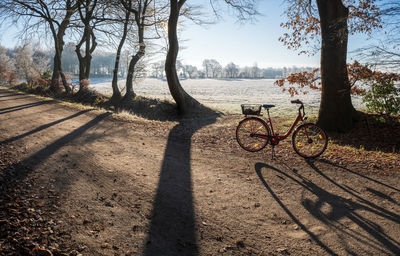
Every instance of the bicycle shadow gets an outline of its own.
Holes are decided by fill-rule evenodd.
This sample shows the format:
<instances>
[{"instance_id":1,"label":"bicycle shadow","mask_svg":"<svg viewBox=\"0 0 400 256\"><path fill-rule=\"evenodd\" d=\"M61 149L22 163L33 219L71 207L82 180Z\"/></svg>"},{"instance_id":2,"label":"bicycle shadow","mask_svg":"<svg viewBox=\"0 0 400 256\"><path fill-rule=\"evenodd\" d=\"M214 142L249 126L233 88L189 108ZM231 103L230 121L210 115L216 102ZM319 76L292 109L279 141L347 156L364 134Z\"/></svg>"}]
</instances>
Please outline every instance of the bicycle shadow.
<instances>
[{"instance_id":1,"label":"bicycle shadow","mask_svg":"<svg viewBox=\"0 0 400 256\"><path fill-rule=\"evenodd\" d=\"M362 174L354 171L348 168L334 163L328 160L324 159L317 159L310 163L318 162L323 163L324 163L343 170L358 176L383 186L398 192L400 192L400 189L394 187L377 180Z\"/></svg>"},{"instance_id":2,"label":"bicycle shadow","mask_svg":"<svg viewBox=\"0 0 400 256\"><path fill-rule=\"evenodd\" d=\"M387 210L363 198L350 189L338 184L321 172L314 166L310 164L316 172L320 174L346 192L356 197L359 201L354 201L328 191L312 182L312 181L301 175L296 169L292 168L291 172L285 172L275 167L262 163L257 163L255 166L256 172L263 184L274 199L292 220L315 242L328 254L333 255L338 254L333 249L328 247L323 241L295 216L281 200L264 178L261 171L263 168L271 170L288 179L305 191L317 198L317 200L301 197L300 205L317 220L321 222L332 231L342 238L342 246L348 254L356 254L347 244L349 241L362 243L366 246L365 253L370 253L373 249L376 253L393 254L398 254L400 251L400 243L383 231L382 227L373 221L377 216L395 224L400 223L400 216L393 212ZM349 228L340 221L347 219L361 231L354 230ZM364 216L373 214L373 218Z\"/></svg>"},{"instance_id":3,"label":"bicycle shadow","mask_svg":"<svg viewBox=\"0 0 400 256\"><path fill-rule=\"evenodd\" d=\"M270 169L279 173L285 176L290 177L285 173L278 169L272 166L262 163L256 163L255 165L255 169L258 176L260 180L271 195L273 198L286 213L293 221L295 223L299 226L299 228L308 234L312 240L316 242L324 251L330 255L336 255L331 248L330 248L321 241L316 234L315 234L308 229L305 224L302 223L289 209L280 199L279 197L268 184L264 178L261 171L264 168Z\"/></svg>"},{"instance_id":4,"label":"bicycle shadow","mask_svg":"<svg viewBox=\"0 0 400 256\"><path fill-rule=\"evenodd\" d=\"M173 127L169 134L160 173L156 194L153 205L151 220L144 248L144 255L198 255L199 251L197 245L195 215L191 174L191 138L195 132L205 126L216 122L216 115L206 120L183 120Z\"/></svg>"}]
</instances>

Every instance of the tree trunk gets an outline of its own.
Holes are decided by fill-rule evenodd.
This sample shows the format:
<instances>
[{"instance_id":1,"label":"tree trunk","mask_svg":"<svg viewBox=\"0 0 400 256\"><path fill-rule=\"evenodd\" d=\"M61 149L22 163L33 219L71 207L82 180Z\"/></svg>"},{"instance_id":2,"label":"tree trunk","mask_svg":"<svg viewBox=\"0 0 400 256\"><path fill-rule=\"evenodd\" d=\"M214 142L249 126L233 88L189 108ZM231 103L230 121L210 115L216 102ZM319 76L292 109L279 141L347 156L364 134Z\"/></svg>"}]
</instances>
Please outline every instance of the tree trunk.
<instances>
[{"instance_id":1,"label":"tree trunk","mask_svg":"<svg viewBox=\"0 0 400 256\"><path fill-rule=\"evenodd\" d=\"M53 70L50 87L51 91L55 92L59 92L61 90L60 87L59 81L61 70L61 61L58 53L56 49L56 53L54 57L54 61Z\"/></svg>"},{"instance_id":2,"label":"tree trunk","mask_svg":"<svg viewBox=\"0 0 400 256\"><path fill-rule=\"evenodd\" d=\"M52 79L50 88L54 91L59 91L59 79L61 75L63 85L66 92L70 93L71 89L68 84L62 71L62 55L64 44L63 38L66 30L70 22L70 19L74 12L72 9L68 9L65 17L59 26L57 33L52 21L49 21L50 28L52 32L55 46L55 51L56 51L54 59L54 63Z\"/></svg>"},{"instance_id":3,"label":"tree trunk","mask_svg":"<svg viewBox=\"0 0 400 256\"><path fill-rule=\"evenodd\" d=\"M347 54L348 32L347 22L348 16L348 10L343 4L341 0L317 0L321 26L322 43L321 50L321 75L322 89L319 113L317 124L326 130L344 132L349 131L353 126L353 121L355 110L351 102L350 87L346 64Z\"/></svg>"},{"instance_id":4,"label":"tree trunk","mask_svg":"<svg viewBox=\"0 0 400 256\"><path fill-rule=\"evenodd\" d=\"M129 101L136 96L133 89L133 82L135 67L136 65L143 56L144 56L145 52L145 46L143 42L142 42L139 48L139 50L132 58L129 64L128 72L126 82L126 93L123 99L123 101Z\"/></svg>"},{"instance_id":5,"label":"tree trunk","mask_svg":"<svg viewBox=\"0 0 400 256\"><path fill-rule=\"evenodd\" d=\"M124 23L123 34L118 47L116 55L115 64L113 72L112 88L113 92L111 99L111 101L115 103L119 103L121 100L121 93L118 87L118 73L120 60L122 48L125 42L127 36L128 30L128 26L130 14L130 11L126 11L126 14Z\"/></svg>"},{"instance_id":6,"label":"tree trunk","mask_svg":"<svg viewBox=\"0 0 400 256\"><path fill-rule=\"evenodd\" d=\"M85 26L84 32L81 40L77 45L75 51L77 55L79 63L79 81L80 83L79 92L88 88L83 85L87 83L82 83L82 80L86 80L89 79L90 73L91 62L92 58L92 54L96 48L97 44L95 40L96 39L92 30L89 23L88 22ZM81 49L81 48L84 43L85 45L85 56L82 56Z\"/></svg>"},{"instance_id":7,"label":"tree trunk","mask_svg":"<svg viewBox=\"0 0 400 256\"><path fill-rule=\"evenodd\" d=\"M93 20L93 13L98 1L94 1L90 7L91 1L87 0L83 9L85 10L84 15L81 6L78 9L81 20L84 25L84 31L82 37L80 41L77 45L75 50L79 61L79 92L88 89L86 82L83 82L83 80L88 80L90 75L90 69L91 65L92 55L97 45L95 36L93 31L94 27L91 26L90 21ZM83 44L85 44L85 48L84 52L85 56L82 56L81 49Z\"/></svg>"},{"instance_id":8,"label":"tree trunk","mask_svg":"<svg viewBox=\"0 0 400 256\"><path fill-rule=\"evenodd\" d=\"M71 89L67 83L65 76L62 70L62 64L61 59L63 48L64 43L62 39L61 40L57 39L58 41L55 48L56 49L56 53L54 59L54 64L52 77L51 82L51 90L55 91L59 91L59 80L61 76L62 84L66 92L70 94Z\"/></svg>"},{"instance_id":9,"label":"tree trunk","mask_svg":"<svg viewBox=\"0 0 400 256\"><path fill-rule=\"evenodd\" d=\"M138 27L138 35L139 49L137 53L133 56L129 64L128 72L126 82L126 93L123 99L124 103L129 101L136 96L136 95L133 90L133 83L134 73L136 65L139 61L145 54L145 50L146 46L144 42L144 20L141 20L140 16L140 12L136 12L135 17L136 23Z\"/></svg>"},{"instance_id":10,"label":"tree trunk","mask_svg":"<svg viewBox=\"0 0 400 256\"><path fill-rule=\"evenodd\" d=\"M177 35L177 27L180 10L182 6L186 0L170 0L170 14L168 22L168 35L169 47L166 59L165 66L165 70L168 84L171 94L177 105L177 108L180 114L184 115L189 113L194 110L195 107L201 104L198 102L188 94L184 90L181 85L176 71L176 62L179 49L179 45Z\"/></svg>"}]
</instances>

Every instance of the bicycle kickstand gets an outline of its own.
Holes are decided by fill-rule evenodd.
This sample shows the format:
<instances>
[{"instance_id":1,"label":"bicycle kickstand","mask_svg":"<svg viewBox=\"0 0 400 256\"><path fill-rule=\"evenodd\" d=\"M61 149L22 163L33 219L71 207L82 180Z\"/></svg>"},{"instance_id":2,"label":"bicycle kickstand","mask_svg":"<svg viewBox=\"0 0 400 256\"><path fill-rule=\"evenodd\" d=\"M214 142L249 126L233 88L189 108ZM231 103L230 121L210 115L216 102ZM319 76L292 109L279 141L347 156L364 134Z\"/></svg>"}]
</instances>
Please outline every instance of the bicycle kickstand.
<instances>
[{"instance_id":1,"label":"bicycle kickstand","mask_svg":"<svg viewBox=\"0 0 400 256\"><path fill-rule=\"evenodd\" d=\"M272 149L272 153L271 157L272 155L271 159L271 161L272 159L273 161L276 156L273 144L271 147Z\"/></svg>"}]
</instances>

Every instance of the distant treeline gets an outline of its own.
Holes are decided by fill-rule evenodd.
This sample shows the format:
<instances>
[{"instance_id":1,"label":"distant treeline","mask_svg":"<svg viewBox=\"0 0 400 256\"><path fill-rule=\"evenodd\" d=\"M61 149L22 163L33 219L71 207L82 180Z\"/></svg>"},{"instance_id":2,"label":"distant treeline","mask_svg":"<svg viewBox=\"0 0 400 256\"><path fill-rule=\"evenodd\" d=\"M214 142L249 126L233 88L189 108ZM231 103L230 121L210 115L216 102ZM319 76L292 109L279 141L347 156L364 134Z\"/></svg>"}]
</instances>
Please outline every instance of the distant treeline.
<instances>
[{"instance_id":1,"label":"distant treeline","mask_svg":"<svg viewBox=\"0 0 400 256\"><path fill-rule=\"evenodd\" d=\"M199 79L210 78L214 79L223 78L274 79L285 77L291 74L306 71L310 72L315 68L311 67L298 67L294 66L290 67L274 68L270 67L266 68L259 68L256 63L250 67L246 66L242 67L233 63L222 66L216 59L205 59L201 68L191 65L183 64L182 61L177 61L177 70L180 78L191 79ZM53 67L53 52L46 50L28 44L22 47L17 47L13 49L7 49L1 46L3 54L0 54L0 61L13 65L16 70L21 70L17 73L18 79L27 79L23 69L27 69L26 64L29 63L37 69L44 71ZM109 52L97 51L93 55L91 67L91 77L111 77L114 68L115 54ZM62 66L65 73L72 77L77 77L79 73L79 63L75 51L75 44L69 43L64 47ZM142 76L165 79L164 61L157 61L159 62L149 63L145 62L141 63L142 69ZM119 77L126 77L130 57L128 53L122 53L119 72ZM23 67L19 67L21 59L25 59Z\"/></svg>"},{"instance_id":2,"label":"distant treeline","mask_svg":"<svg viewBox=\"0 0 400 256\"><path fill-rule=\"evenodd\" d=\"M267 68L259 68L256 63L250 67L246 66L242 67L231 62L224 67L215 59L205 59L203 62L202 69L192 65L186 65L179 61L176 64L178 76L181 78L195 79L214 78L212 79L221 78L239 78L260 79L264 78L269 79L275 79L285 77L291 74L307 71L310 72L316 68L312 67L298 67L294 66L290 67L274 68L271 67ZM150 64L150 72L148 72L149 76L155 78L165 78L164 65L164 61Z\"/></svg>"}]
</instances>

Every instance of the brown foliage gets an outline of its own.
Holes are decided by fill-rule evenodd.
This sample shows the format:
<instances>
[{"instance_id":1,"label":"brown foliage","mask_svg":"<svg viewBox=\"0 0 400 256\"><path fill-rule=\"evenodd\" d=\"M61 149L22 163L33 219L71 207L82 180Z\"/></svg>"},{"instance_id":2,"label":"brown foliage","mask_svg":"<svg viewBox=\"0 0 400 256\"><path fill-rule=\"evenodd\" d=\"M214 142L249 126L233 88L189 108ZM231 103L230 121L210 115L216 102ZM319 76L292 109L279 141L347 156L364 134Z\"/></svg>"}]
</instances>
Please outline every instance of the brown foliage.
<instances>
[{"instance_id":1,"label":"brown foliage","mask_svg":"<svg viewBox=\"0 0 400 256\"><path fill-rule=\"evenodd\" d=\"M319 69L317 68L310 72L305 71L303 72L290 74L288 77L275 81L275 84L281 87L283 92L288 91L292 97L299 94L300 93L307 94L306 90L303 89L308 88L315 90L321 90L321 84L319 74ZM286 81L289 85L289 88L285 88L285 85Z\"/></svg>"},{"instance_id":2,"label":"brown foliage","mask_svg":"<svg viewBox=\"0 0 400 256\"><path fill-rule=\"evenodd\" d=\"M82 79L80 82L80 91L84 91L89 89L90 81L91 80L86 79Z\"/></svg>"},{"instance_id":3,"label":"brown foliage","mask_svg":"<svg viewBox=\"0 0 400 256\"><path fill-rule=\"evenodd\" d=\"M363 65L356 61L354 63L346 65L347 67L349 78L349 84L351 88L351 95L363 95L367 92L356 83L358 82L362 82L365 84L369 84L372 82L384 83L388 83L396 81L400 81L400 74L394 73L377 71L373 71L368 65ZM285 78L275 81L275 84L283 88L283 92L288 91L292 97L301 93L305 94L308 92L303 88L309 88L313 90L321 90L321 83L319 75L319 69L315 69L311 72L306 72L296 73L292 74ZM285 88L285 83L288 83L289 87Z\"/></svg>"},{"instance_id":4,"label":"brown foliage","mask_svg":"<svg viewBox=\"0 0 400 256\"><path fill-rule=\"evenodd\" d=\"M7 65L8 64L0 63L0 81L5 81L9 83L13 83L18 81L15 71L10 69Z\"/></svg>"},{"instance_id":5,"label":"brown foliage","mask_svg":"<svg viewBox=\"0 0 400 256\"><path fill-rule=\"evenodd\" d=\"M307 0L288 0L289 5L285 13L287 20L280 25L289 31L281 36L279 40L290 49L297 50L304 46L308 46L316 39L318 39L321 33L320 20L317 8L315 1ZM348 24L349 34L360 33L369 33L375 28L381 27L380 26L381 21L379 8L375 5L376 0L342 0L345 6L349 9ZM307 49L299 52L302 53L311 53Z\"/></svg>"}]
</instances>

